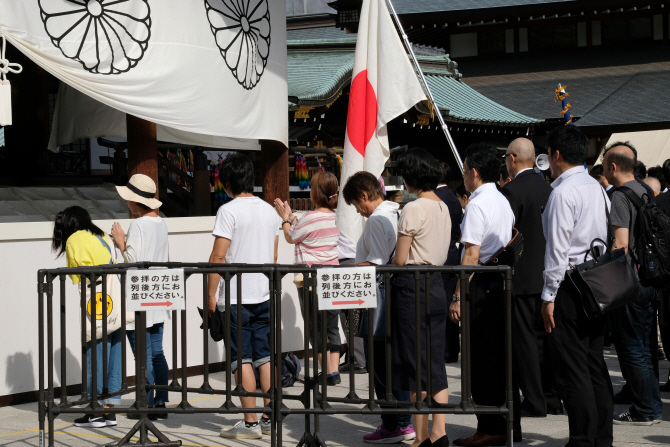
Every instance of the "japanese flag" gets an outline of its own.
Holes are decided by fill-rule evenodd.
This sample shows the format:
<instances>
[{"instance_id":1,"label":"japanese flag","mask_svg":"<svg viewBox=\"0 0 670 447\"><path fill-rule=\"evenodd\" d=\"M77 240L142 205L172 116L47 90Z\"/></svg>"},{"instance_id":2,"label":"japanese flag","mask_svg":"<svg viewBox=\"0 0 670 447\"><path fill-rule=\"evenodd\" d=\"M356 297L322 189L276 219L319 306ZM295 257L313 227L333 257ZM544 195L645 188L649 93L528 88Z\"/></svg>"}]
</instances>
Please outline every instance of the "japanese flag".
<instances>
[{"instance_id":1,"label":"japanese flag","mask_svg":"<svg viewBox=\"0 0 670 447\"><path fill-rule=\"evenodd\" d=\"M345 138L340 193L350 176L359 171L368 171L377 177L381 176L384 166L390 155L387 128L387 124L392 120L426 98L424 93L389 13L385 0L363 0L353 67ZM340 195L337 212L337 225L343 235L355 244L362 233L363 221L352 205L348 206Z\"/></svg>"}]
</instances>

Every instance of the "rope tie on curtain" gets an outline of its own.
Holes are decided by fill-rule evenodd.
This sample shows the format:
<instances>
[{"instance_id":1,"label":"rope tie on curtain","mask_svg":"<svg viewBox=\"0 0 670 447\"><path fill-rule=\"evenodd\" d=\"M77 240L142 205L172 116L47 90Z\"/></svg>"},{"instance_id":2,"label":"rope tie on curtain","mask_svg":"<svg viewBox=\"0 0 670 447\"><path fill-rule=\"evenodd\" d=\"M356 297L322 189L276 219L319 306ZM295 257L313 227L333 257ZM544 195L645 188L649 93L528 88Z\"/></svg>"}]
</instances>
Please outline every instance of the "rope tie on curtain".
<instances>
[{"instance_id":1,"label":"rope tie on curtain","mask_svg":"<svg viewBox=\"0 0 670 447\"><path fill-rule=\"evenodd\" d=\"M6 58L6 39L3 33L0 30L0 38L2 42L0 49L0 126L12 125L11 92L10 82L7 80L6 75L10 72L16 74L22 73L23 67L17 63L10 63Z\"/></svg>"}]
</instances>

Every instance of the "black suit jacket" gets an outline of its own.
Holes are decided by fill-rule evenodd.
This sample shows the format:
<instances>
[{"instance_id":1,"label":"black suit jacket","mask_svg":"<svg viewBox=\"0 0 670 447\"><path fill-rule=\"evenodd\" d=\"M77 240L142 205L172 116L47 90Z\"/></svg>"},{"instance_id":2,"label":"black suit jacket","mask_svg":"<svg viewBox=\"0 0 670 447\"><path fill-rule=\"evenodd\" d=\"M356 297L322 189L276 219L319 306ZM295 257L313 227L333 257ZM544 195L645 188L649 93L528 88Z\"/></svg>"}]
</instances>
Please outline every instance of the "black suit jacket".
<instances>
[{"instance_id":1,"label":"black suit jacket","mask_svg":"<svg viewBox=\"0 0 670 447\"><path fill-rule=\"evenodd\" d=\"M514 267L513 284L513 292L518 295L533 294L541 294L544 283L543 277L545 248L546 242L543 234L542 213L553 188L545 182L534 170L528 170L521 173L513 180L502 188L501 192L508 200L515 216L515 226L524 238L523 251L522 255Z\"/></svg>"},{"instance_id":2,"label":"black suit jacket","mask_svg":"<svg viewBox=\"0 0 670 447\"><path fill-rule=\"evenodd\" d=\"M447 205L451 219L451 236L447 261L444 265L460 265L460 251L456 246L456 244L459 240L461 235L460 226L463 213L461 205L457 197L451 192L447 186L438 188L433 192Z\"/></svg>"}]
</instances>

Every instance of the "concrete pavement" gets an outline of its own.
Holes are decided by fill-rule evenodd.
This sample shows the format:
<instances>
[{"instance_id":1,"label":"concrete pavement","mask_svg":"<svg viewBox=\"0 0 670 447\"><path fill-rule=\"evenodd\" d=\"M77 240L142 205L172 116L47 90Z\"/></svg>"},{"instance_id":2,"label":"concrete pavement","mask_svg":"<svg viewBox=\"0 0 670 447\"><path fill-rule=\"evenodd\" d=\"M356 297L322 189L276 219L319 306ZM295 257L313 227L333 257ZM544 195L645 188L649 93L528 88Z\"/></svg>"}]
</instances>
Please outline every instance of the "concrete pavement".
<instances>
[{"instance_id":1,"label":"concrete pavement","mask_svg":"<svg viewBox=\"0 0 670 447\"><path fill-rule=\"evenodd\" d=\"M230 427L242 418L238 415L200 414L171 416L166 420L157 420L156 425L172 440L182 440L184 446L269 446L269 439L232 441L221 438L218 431L223 427ZM37 403L0 408L0 445L13 447L26 446L39 447ZM66 446L92 446L104 445L117 441L125 435L134 424L124 416L118 416L119 423L117 427L100 429L85 429L72 426L72 421L78 416L66 415L56 420L56 444ZM378 416L352 415L321 417L321 434L330 446L364 446L362 436L374 430L380 422ZM618 447L631 446L670 445L670 393L663 393L664 407L663 421L659 424L644 427L614 426L614 445ZM522 420L523 442L515 446L539 446L558 447L566 444L568 433L567 415ZM447 416L447 432L451 440L473 434L476 423L475 416ZM304 432L304 416L292 415L284 420L283 445L295 446ZM451 391L451 402L460 400L460 363L447 365L447 370ZM615 391L621 388L623 381L614 350L605 352ZM224 399L220 396L200 396L193 394L190 401L194 407L212 407L221 405ZM328 388L329 395L344 397L348 392L348 375L344 374L342 385ZM356 375L356 391L359 396L367 396L367 375ZM210 382L214 388L224 388L225 372L210 375ZM661 364L661 377L667 377L670 363L664 360ZM201 376L189 378L189 386L199 386L203 381ZM304 387L297 382L294 387L286 390L291 394L299 394ZM180 395L173 393L169 397L173 404L179 401ZM627 406L619 405L614 407L617 414L625 410ZM298 403L294 401L284 401L289 407L298 407ZM121 404L130 405L133 399L125 398Z\"/></svg>"}]
</instances>

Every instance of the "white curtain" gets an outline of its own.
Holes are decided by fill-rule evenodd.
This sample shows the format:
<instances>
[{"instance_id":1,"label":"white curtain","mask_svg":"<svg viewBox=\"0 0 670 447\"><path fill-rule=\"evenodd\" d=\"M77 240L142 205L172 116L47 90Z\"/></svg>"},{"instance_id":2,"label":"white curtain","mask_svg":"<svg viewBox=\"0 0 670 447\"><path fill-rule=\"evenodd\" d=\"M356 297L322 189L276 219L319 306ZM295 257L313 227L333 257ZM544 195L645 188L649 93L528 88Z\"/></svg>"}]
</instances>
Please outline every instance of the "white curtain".
<instances>
[{"instance_id":1,"label":"white curtain","mask_svg":"<svg viewBox=\"0 0 670 447\"><path fill-rule=\"evenodd\" d=\"M127 138L126 115L122 112L112 108L87 96L66 84L61 84L59 89L54 112L50 138L48 148L55 152L59 146L84 138L108 137L113 138ZM221 149L238 150L260 150L260 144L258 140L229 138L186 132L157 124L157 137L158 141Z\"/></svg>"},{"instance_id":2,"label":"white curtain","mask_svg":"<svg viewBox=\"0 0 670 447\"><path fill-rule=\"evenodd\" d=\"M0 0L0 31L12 45L62 81L92 98L120 111L154 122L163 127L205 136L255 140L266 139L288 143L285 0L22 0Z\"/></svg>"}]
</instances>

